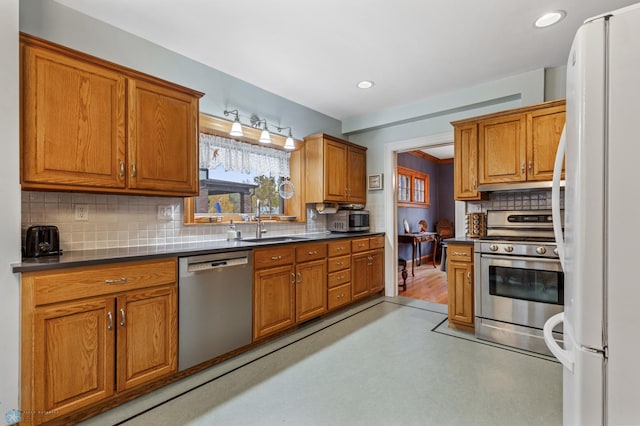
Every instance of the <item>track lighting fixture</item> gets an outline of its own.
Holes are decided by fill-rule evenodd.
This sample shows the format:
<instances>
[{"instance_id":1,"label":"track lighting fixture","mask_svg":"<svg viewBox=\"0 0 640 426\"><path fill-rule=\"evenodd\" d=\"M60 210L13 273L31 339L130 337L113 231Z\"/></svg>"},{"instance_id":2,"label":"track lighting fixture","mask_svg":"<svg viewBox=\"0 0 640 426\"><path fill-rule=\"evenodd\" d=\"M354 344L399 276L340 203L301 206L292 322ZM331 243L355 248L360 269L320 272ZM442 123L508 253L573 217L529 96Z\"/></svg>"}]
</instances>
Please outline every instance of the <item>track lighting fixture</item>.
<instances>
[{"instance_id":1,"label":"track lighting fixture","mask_svg":"<svg viewBox=\"0 0 640 426\"><path fill-rule=\"evenodd\" d=\"M260 118L254 114L252 114L249 119L251 127L262 131L261 132L258 141L264 144L272 143L267 120ZM224 116L234 115L234 119L229 134L232 136L242 137L244 134L242 126L243 126L239 118L239 113L237 109L232 110L224 110ZM287 150L292 150L297 149L292 134L292 130L290 126L282 127L276 125L277 132L280 134L277 136L285 136L281 133L285 130L288 130L288 135L285 140L283 148Z\"/></svg>"}]
</instances>

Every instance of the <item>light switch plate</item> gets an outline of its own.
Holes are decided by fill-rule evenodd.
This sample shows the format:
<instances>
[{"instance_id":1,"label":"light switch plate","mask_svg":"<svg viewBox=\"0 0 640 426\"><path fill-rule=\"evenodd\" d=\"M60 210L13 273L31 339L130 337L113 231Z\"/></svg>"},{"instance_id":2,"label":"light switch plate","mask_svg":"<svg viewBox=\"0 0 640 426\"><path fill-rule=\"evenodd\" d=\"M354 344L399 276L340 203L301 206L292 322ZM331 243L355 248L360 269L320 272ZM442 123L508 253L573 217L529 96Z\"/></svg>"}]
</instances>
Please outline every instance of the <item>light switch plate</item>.
<instances>
[{"instance_id":1,"label":"light switch plate","mask_svg":"<svg viewBox=\"0 0 640 426\"><path fill-rule=\"evenodd\" d=\"M160 220L172 220L173 218L173 205L158 205L157 208L157 218Z\"/></svg>"}]
</instances>

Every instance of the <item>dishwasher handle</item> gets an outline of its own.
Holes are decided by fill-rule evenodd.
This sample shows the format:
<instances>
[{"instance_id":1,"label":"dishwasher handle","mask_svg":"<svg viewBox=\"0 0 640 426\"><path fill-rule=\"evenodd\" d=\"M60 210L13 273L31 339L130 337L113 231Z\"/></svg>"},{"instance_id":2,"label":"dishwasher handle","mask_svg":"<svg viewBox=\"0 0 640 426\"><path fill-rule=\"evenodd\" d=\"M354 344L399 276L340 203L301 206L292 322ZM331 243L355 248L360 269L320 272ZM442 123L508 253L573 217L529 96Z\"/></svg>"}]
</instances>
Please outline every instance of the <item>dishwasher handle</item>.
<instances>
[{"instance_id":1,"label":"dishwasher handle","mask_svg":"<svg viewBox=\"0 0 640 426\"><path fill-rule=\"evenodd\" d=\"M187 267L187 273L206 271L231 267L246 265L250 262L248 256L234 258L220 259L189 263Z\"/></svg>"}]
</instances>

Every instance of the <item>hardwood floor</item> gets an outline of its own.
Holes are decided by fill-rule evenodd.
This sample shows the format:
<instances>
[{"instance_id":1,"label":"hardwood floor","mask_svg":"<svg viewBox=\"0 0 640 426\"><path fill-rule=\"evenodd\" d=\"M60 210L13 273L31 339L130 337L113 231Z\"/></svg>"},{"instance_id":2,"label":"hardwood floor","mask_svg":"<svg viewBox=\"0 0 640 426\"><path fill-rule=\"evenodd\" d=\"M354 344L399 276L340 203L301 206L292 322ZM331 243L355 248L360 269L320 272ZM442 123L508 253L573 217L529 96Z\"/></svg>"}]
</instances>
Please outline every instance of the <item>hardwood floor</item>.
<instances>
[{"instance_id":1,"label":"hardwood floor","mask_svg":"<svg viewBox=\"0 0 640 426\"><path fill-rule=\"evenodd\" d=\"M399 295L406 297L423 300L435 303L448 304L448 293L446 272L441 271L439 263L435 268L430 261L423 261L420 266L414 267L415 276L411 276L411 265L409 261L407 267L408 276L406 282L407 286L405 291L399 286ZM402 284L402 279L400 271L398 273L398 283Z\"/></svg>"}]
</instances>

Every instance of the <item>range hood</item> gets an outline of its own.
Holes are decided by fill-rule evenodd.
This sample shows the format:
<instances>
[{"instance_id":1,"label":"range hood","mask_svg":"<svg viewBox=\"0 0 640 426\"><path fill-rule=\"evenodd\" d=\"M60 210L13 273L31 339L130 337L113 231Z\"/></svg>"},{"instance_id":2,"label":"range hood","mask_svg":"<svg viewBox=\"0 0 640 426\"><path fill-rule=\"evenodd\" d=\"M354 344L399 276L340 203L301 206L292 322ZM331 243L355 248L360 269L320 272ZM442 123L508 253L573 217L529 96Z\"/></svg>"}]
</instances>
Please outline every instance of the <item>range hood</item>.
<instances>
[{"instance_id":1,"label":"range hood","mask_svg":"<svg viewBox=\"0 0 640 426\"><path fill-rule=\"evenodd\" d=\"M540 189L551 189L552 181L538 181L536 182L508 183L491 184L479 185L477 189L480 192L510 192L527 190ZM563 187L565 186L565 180L560 181L560 186Z\"/></svg>"}]
</instances>

